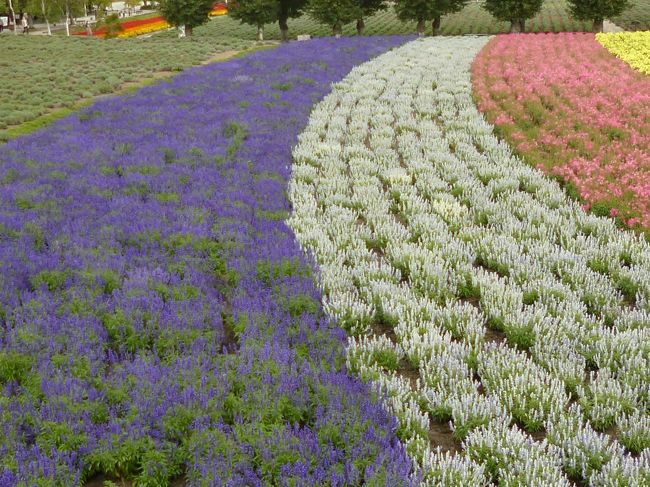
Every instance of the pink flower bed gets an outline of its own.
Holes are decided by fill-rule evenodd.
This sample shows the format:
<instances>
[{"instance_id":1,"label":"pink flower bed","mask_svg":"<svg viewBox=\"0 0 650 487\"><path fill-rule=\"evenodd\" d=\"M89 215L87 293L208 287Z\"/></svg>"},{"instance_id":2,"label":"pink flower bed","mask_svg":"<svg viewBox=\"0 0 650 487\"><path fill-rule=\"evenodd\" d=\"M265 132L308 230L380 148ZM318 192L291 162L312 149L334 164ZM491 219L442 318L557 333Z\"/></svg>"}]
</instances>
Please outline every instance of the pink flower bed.
<instances>
[{"instance_id":1,"label":"pink flower bed","mask_svg":"<svg viewBox=\"0 0 650 487\"><path fill-rule=\"evenodd\" d=\"M498 132L529 162L551 175L557 175L574 186L588 207L597 212L619 218L630 226L650 229L650 77L637 72L611 54L596 41L593 34L568 33L556 34L503 35L491 40L474 62L472 75L475 95L479 108L496 127Z\"/></svg>"}]
</instances>

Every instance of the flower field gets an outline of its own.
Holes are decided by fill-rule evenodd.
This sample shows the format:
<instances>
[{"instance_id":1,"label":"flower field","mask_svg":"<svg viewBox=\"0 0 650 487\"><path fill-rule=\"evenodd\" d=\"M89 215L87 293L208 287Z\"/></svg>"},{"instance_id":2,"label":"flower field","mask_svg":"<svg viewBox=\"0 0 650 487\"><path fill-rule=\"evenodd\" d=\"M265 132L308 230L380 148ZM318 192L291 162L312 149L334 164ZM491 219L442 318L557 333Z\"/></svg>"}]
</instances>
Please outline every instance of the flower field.
<instances>
[{"instance_id":1,"label":"flower field","mask_svg":"<svg viewBox=\"0 0 650 487\"><path fill-rule=\"evenodd\" d=\"M38 123L39 117L76 106L82 100L114 92L128 83L139 83L153 78L156 74L176 72L200 63L219 52L244 50L252 46L252 42L239 39L225 39L197 38L185 43L173 38L139 39L113 39L102 41L74 36L70 38L35 36L1 36L0 41L0 52L7 55L0 62L0 68L5 72L11 71L13 79L22 82L0 83L0 144L20 132L20 126L26 123Z\"/></svg>"},{"instance_id":2,"label":"flower field","mask_svg":"<svg viewBox=\"0 0 650 487\"><path fill-rule=\"evenodd\" d=\"M549 174L561 177L595 214L615 216L630 227L650 229L650 77L634 70L603 48L592 34L560 34L553 35L500 36L492 39L478 56L473 66L474 93L480 109L497 128L498 134L511 144L525 160Z\"/></svg>"},{"instance_id":3,"label":"flower field","mask_svg":"<svg viewBox=\"0 0 650 487\"><path fill-rule=\"evenodd\" d=\"M347 365L387 395L386 405L399 420L398 435L424 476L423 485L594 486L638 486L650 484L650 391L647 374L650 364L650 245L635 233L618 229L610 219L586 213L553 181L519 159L496 135L472 102L471 63L488 40L481 37L419 39L354 69L314 110L295 150L290 194L294 209L289 222L302 246L319 264L325 310L350 333ZM487 47L490 54L507 40L499 39ZM544 47L542 36L534 39Z\"/></svg>"},{"instance_id":4,"label":"flower field","mask_svg":"<svg viewBox=\"0 0 650 487\"><path fill-rule=\"evenodd\" d=\"M650 482L650 77L643 74L645 33L616 36L573 33L415 38L411 36L352 37L288 43L221 63L196 67L125 96L103 98L33 134L14 138L0 150L0 487L219 486L644 487ZM163 32L148 40L48 39L44 47L26 36L0 43L25 54L11 69L33 82L23 89L25 110L58 109L102 83L101 93L156 69L182 70L217 51L249 45L220 28L234 23L222 15L197 31L197 38L178 40ZM8 132L20 122L9 85L0 88L0 116ZM568 28L556 22L564 1L552 0L534 25ZM476 32L484 20L472 1L460 21ZM410 32L412 25L397 26L393 15L379 29ZM55 55L63 56L65 70L42 70ZM137 68L122 60L151 47ZM303 17L290 28L298 34L309 21Z\"/></svg>"},{"instance_id":5,"label":"flower field","mask_svg":"<svg viewBox=\"0 0 650 487\"><path fill-rule=\"evenodd\" d=\"M223 2L215 2L211 11L209 14L210 17L215 17L220 16L227 15L228 11L227 4Z\"/></svg>"},{"instance_id":6,"label":"flower field","mask_svg":"<svg viewBox=\"0 0 650 487\"><path fill-rule=\"evenodd\" d=\"M650 30L643 32L632 32L614 33L606 34L600 33L596 35L597 40L608 50L634 68L645 74L650 75Z\"/></svg>"},{"instance_id":7,"label":"flower field","mask_svg":"<svg viewBox=\"0 0 650 487\"><path fill-rule=\"evenodd\" d=\"M311 263L305 259L284 220L291 209L286 194L292 147L314 104L355 65L406 41L405 37L316 41L292 44L224 63L191 70L167 82L142 89L134 96L104 99L38 133L9 142L0 151L0 259L3 271L0 278L0 485L82 485L97 475L133 480L138 486L166 486L175 478L195 486L412 485L417 479L405 450L395 437L397 426L366 385L349 376L345 368L345 334L323 313Z\"/></svg>"},{"instance_id":8,"label":"flower field","mask_svg":"<svg viewBox=\"0 0 650 487\"><path fill-rule=\"evenodd\" d=\"M170 25L161 16L154 16L141 19L137 19L120 22L122 29L122 31L116 36L120 38L128 38L151 33L170 28ZM105 33L105 27L101 27L92 33L98 37L104 37ZM77 35L85 36L86 32L81 30Z\"/></svg>"}]
</instances>

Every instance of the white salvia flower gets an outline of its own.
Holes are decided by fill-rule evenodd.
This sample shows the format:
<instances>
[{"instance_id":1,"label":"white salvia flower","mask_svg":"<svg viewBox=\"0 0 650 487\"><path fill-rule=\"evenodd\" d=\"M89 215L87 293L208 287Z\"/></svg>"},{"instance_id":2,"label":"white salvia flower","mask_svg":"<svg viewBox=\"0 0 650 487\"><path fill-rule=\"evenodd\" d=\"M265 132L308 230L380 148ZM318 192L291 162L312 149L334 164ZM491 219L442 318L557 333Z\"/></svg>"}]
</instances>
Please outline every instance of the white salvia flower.
<instances>
[{"instance_id":1,"label":"white salvia flower","mask_svg":"<svg viewBox=\"0 0 650 487\"><path fill-rule=\"evenodd\" d=\"M643 462L632 458L619 441L594 430L616 423L623 444L643 444L650 408L650 331L650 246L640 236L619 230L611 220L587 214L564 194L558 184L514 156L473 104L470 65L487 38L464 37L417 40L354 69L314 110L294 152L294 164L289 193L294 210L289 222L301 246L319 264L325 310L353 335L348 348L348 365L365 379L373 382L389 397L385 406L399 418L400 434L416 464L425 465L425 485L481 485L481 477L507 485L567 485L558 460L569 474L593 485L644 485ZM475 438L465 446L479 456L441 457L431 453L427 432L430 419L450 420L454 434ZM545 426L549 443L535 443L512 424L516 422L533 431ZM406 358L414 369L390 370ZM579 401L569 407L569 394ZM499 467L507 459L512 468ZM439 473L448 464L449 475Z\"/></svg>"},{"instance_id":2,"label":"white salvia flower","mask_svg":"<svg viewBox=\"0 0 650 487\"><path fill-rule=\"evenodd\" d=\"M617 421L618 431L618 435L621 443L631 452L638 453L644 450L650 451L650 418L640 410L636 410L629 415L620 417Z\"/></svg>"},{"instance_id":3,"label":"white salvia flower","mask_svg":"<svg viewBox=\"0 0 650 487\"><path fill-rule=\"evenodd\" d=\"M560 453L558 449L544 440L538 443L517 428L509 428L501 423L491 423L485 427L471 431L464 443L465 450L471 459L486 466L487 473L500 485L563 486L572 485L562 471Z\"/></svg>"},{"instance_id":4,"label":"white salvia flower","mask_svg":"<svg viewBox=\"0 0 650 487\"><path fill-rule=\"evenodd\" d=\"M464 455L453 455L449 453L433 452L427 452L422 459L422 469L424 476L422 487L456 487L461 486L484 487L491 485L491 483L485 474L485 467L474 462Z\"/></svg>"},{"instance_id":5,"label":"white salvia flower","mask_svg":"<svg viewBox=\"0 0 650 487\"><path fill-rule=\"evenodd\" d=\"M589 485L593 487L608 487L612 486L631 487L642 487L650 485L650 449L645 449L639 457L617 456L603 466L602 470L593 473L589 479Z\"/></svg>"}]
</instances>

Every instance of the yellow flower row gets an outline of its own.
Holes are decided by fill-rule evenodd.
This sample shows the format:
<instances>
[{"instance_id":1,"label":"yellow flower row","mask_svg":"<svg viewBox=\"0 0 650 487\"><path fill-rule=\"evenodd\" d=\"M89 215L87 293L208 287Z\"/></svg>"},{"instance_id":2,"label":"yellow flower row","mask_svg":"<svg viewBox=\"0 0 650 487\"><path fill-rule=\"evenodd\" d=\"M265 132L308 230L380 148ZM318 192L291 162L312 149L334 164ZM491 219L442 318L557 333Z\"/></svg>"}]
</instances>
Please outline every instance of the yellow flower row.
<instances>
[{"instance_id":1,"label":"yellow flower row","mask_svg":"<svg viewBox=\"0 0 650 487\"><path fill-rule=\"evenodd\" d=\"M147 24L129 29L126 29L118 34L118 38L124 38L137 36L166 29L170 27L170 26L166 21L162 20L161 21L149 23Z\"/></svg>"},{"instance_id":2,"label":"yellow flower row","mask_svg":"<svg viewBox=\"0 0 650 487\"><path fill-rule=\"evenodd\" d=\"M645 74L650 75L650 30L643 32L601 33L596 35L597 40L608 50L634 68Z\"/></svg>"}]
</instances>

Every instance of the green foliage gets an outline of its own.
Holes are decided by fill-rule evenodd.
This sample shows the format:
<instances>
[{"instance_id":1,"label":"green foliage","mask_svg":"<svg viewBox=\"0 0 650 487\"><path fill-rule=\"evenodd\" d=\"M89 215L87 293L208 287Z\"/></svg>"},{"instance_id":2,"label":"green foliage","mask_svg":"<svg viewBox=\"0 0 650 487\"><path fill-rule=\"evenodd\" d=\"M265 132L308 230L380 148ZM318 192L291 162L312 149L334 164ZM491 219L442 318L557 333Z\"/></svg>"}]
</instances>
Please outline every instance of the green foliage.
<instances>
[{"instance_id":1,"label":"green foliage","mask_svg":"<svg viewBox=\"0 0 650 487\"><path fill-rule=\"evenodd\" d=\"M627 276L622 276L616 283L616 288L622 293L624 297L629 303L634 304L636 303L636 296L639 289L639 285L634 280Z\"/></svg>"},{"instance_id":2,"label":"green foliage","mask_svg":"<svg viewBox=\"0 0 650 487\"><path fill-rule=\"evenodd\" d=\"M258 40L262 40L261 32L264 25L277 22L281 32L282 40L288 40L288 19L297 17L301 15L307 0L236 0L229 3L229 16L243 24L247 24L258 28Z\"/></svg>"},{"instance_id":3,"label":"green foliage","mask_svg":"<svg viewBox=\"0 0 650 487\"><path fill-rule=\"evenodd\" d=\"M533 17L541 11L544 0L485 0L483 5L485 9L497 19L503 21L508 21L512 23L512 29L523 32L525 29L525 21Z\"/></svg>"},{"instance_id":4,"label":"green foliage","mask_svg":"<svg viewBox=\"0 0 650 487\"><path fill-rule=\"evenodd\" d=\"M213 0L158 0L158 9L163 17L171 25L177 27L185 26L185 31L187 35L191 35L194 28L203 24L209 20L208 14L212 10Z\"/></svg>"},{"instance_id":5,"label":"green foliage","mask_svg":"<svg viewBox=\"0 0 650 487\"><path fill-rule=\"evenodd\" d=\"M528 350L535 342L536 335L532 324L509 323L504 325L504 333L509 343L513 345L520 350Z\"/></svg>"},{"instance_id":6,"label":"green foliage","mask_svg":"<svg viewBox=\"0 0 650 487\"><path fill-rule=\"evenodd\" d=\"M30 284L33 290L40 289L44 284L50 292L61 290L65 284L68 276L68 271L45 270L30 278Z\"/></svg>"},{"instance_id":7,"label":"green foliage","mask_svg":"<svg viewBox=\"0 0 650 487\"><path fill-rule=\"evenodd\" d=\"M622 445L632 453L637 455L647 448L650 448L650 431L640 428L638 429L633 429L629 431L619 432L619 439Z\"/></svg>"},{"instance_id":8,"label":"green foliage","mask_svg":"<svg viewBox=\"0 0 650 487\"><path fill-rule=\"evenodd\" d=\"M292 317L298 317L305 313L310 314L314 314L318 312L320 306L318 302L311 297L305 294L299 294L290 297L288 301L287 308L289 312Z\"/></svg>"},{"instance_id":9,"label":"green foliage","mask_svg":"<svg viewBox=\"0 0 650 487\"><path fill-rule=\"evenodd\" d=\"M101 474L122 479L134 479L137 486L154 487L164 487L169 485L169 480L175 476L181 473L180 463L181 457L178 453L169 451L169 447L162 449L149 437L141 437L136 439L130 438L123 439L118 445L108 449L95 449L85 458L85 470L86 476Z\"/></svg>"},{"instance_id":10,"label":"green foliage","mask_svg":"<svg viewBox=\"0 0 650 487\"><path fill-rule=\"evenodd\" d=\"M437 29L439 28L442 16L448 14L460 11L466 6L469 0L398 0L394 7L398 18L404 21L414 21L418 22L418 32L423 34L424 28L424 23L428 21L435 21L434 33L437 33Z\"/></svg>"},{"instance_id":11,"label":"green foliage","mask_svg":"<svg viewBox=\"0 0 650 487\"><path fill-rule=\"evenodd\" d=\"M625 30L638 31L650 30L650 0L631 0L630 3L631 4L630 8L624 11L619 15L611 19L619 26Z\"/></svg>"},{"instance_id":12,"label":"green foliage","mask_svg":"<svg viewBox=\"0 0 650 487\"><path fill-rule=\"evenodd\" d=\"M158 201L162 203L177 203L181 200L178 194L174 192L160 192L155 195L155 199Z\"/></svg>"},{"instance_id":13,"label":"green foliage","mask_svg":"<svg viewBox=\"0 0 650 487\"><path fill-rule=\"evenodd\" d=\"M256 277L267 286L270 286L273 282L285 277L300 276L310 276L309 268L305 266L297 259L284 259L278 263L265 259L263 260L259 260L256 264Z\"/></svg>"},{"instance_id":14,"label":"green foliage","mask_svg":"<svg viewBox=\"0 0 650 487\"><path fill-rule=\"evenodd\" d=\"M53 449L61 451L75 452L87 442L86 435L75 433L69 425L64 423L57 423L53 421L44 421L41 425L41 429L36 441L40 448L44 451L49 451Z\"/></svg>"},{"instance_id":15,"label":"green foliage","mask_svg":"<svg viewBox=\"0 0 650 487\"><path fill-rule=\"evenodd\" d=\"M10 352L0 352L0 384L5 384L9 382L23 382L33 366L33 358L28 355L12 351Z\"/></svg>"},{"instance_id":16,"label":"green foliage","mask_svg":"<svg viewBox=\"0 0 650 487\"><path fill-rule=\"evenodd\" d=\"M343 25L359 18L363 17L363 12L359 0L311 0L308 6L308 11L311 16L318 21L331 27L335 35L341 35Z\"/></svg>"},{"instance_id":17,"label":"green foliage","mask_svg":"<svg viewBox=\"0 0 650 487\"><path fill-rule=\"evenodd\" d=\"M399 359L397 353L394 349L390 348L380 349L373 352L370 360L370 364L375 364L381 367L391 371L396 371L398 367Z\"/></svg>"},{"instance_id":18,"label":"green foliage","mask_svg":"<svg viewBox=\"0 0 650 487\"><path fill-rule=\"evenodd\" d=\"M458 282L456 292L459 298L464 299L470 300L475 299L479 299L481 295L480 290L478 283L475 283L470 273L465 273L463 280Z\"/></svg>"},{"instance_id":19,"label":"green foliage","mask_svg":"<svg viewBox=\"0 0 650 487\"><path fill-rule=\"evenodd\" d=\"M373 15L380 11L387 9L389 3L385 0L358 0L359 6L360 4L361 11L364 16L368 16Z\"/></svg>"},{"instance_id":20,"label":"green foliage","mask_svg":"<svg viewBox=\"0 0 650 487\"><path fill-rule=\"evenodd\" d=\"M101 23L105 30L105 38L109 39L111 38L115 38L123 31L123 27L117 14L114 13L107 16Z\"/></svg>"},{"instance_id":21,"label":"green foliage","mask_svg":"<svg viewBox=\"0 0 650 487\"><path fill-rule=\"evenodd\" d=\"M223 134L226 138L231 139L230 143L226 150L228 158L232 158L236 152L237 152L248 137L248 127L245 123L232 122L228 122L223 129Z\"/></svg>"},{"instance_id":22,"label":"green foliage","mask_svg":"<svg viewBox=\"0 0 650 487\"><path fill-rule=\"evenodd\" d=\"M229 3L229 16L237 20L241 23L259 27L278 21L278 15L277 0L236 0Z\"/></svg>"},{"instance_id":23,"label":"green foliage","mask_svg":"<svg viewBox=\"0 0 650 487\"><path fill-rule=\"evenodd\" d=\"M569 10L574 18L579 20L594 21L594 23L601 23L605 19L611 18L622 14L623 12L631 7L631 2L628 0L568 0Z\"/></svg>"}]
</instances>

